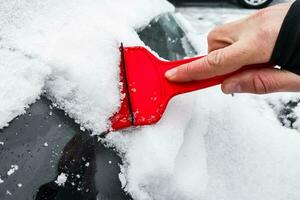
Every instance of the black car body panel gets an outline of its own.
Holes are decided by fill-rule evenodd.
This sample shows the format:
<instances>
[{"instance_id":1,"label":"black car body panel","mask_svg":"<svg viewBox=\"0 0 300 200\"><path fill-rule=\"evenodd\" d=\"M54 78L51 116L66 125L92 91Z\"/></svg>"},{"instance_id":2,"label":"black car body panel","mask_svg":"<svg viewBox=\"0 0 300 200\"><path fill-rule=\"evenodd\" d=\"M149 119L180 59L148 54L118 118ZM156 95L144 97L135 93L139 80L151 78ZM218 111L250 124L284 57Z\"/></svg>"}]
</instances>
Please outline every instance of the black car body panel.
<instances>
[{"instance_id":1,"label":"black car body panel","mask_svg":"<svg viewBox=\"0 0 300 200\"><path fill-rule=\"evenodd\" d=\"M218 3L218 5L219 7L220 3L224 3L222 2L229 3L234 3L239 5L245 8L249 8L256 9L267 7L273 0L268 0L264 2L255 4L248 2L250 1L244 0L167 0L170 2L176 5L176 6L180 6L193 4L193 5L197 4L198 5L203 4L203 3L207 5L207 4L212 5L212 3Z\"/></svg>"}]
</instances>

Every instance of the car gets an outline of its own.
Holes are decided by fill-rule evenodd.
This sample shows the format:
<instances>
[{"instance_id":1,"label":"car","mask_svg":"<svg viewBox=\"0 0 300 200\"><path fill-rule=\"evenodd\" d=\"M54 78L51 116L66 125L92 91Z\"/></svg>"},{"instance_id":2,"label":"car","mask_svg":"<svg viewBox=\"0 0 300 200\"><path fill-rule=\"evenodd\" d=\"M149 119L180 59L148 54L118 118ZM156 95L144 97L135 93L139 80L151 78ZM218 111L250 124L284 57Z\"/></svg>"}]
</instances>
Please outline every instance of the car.
<instances>
[{"instance_id":1,"label":"car","mask_svg":"<svg viewBox=\"0 0 300 200\"><path fill-rule=\"evenodd\" d=\"M121 170L120 166L123 164L119 153L113 148L99 141L99 136L91 134L89 130L84 130L80 126L73 118L66 114L66 111L57 107L56 102L51 99L46 92L37 100L27 108L25 113L13 119L8 126L0 130L0 200L95 200L99 199L120 200L130 200L134 198L131 195L123 190L124 186L121 182L119 176ZM197 53L193 45L189 41L183 25L177 21L177 17L174 12L160 14L151 20L147 25L140 27L135 27L135 30L141 40L162 58L170 60L176 60L195 55ZM291 102L283 106L283 110L279 109L281 123L292 127L295 120L293 113L293 109L298 105L298 102ZM8 178L8 172L14 174ZM5 181L1 184L1 177ZM27 59L32 59L28 54Z\"/></svg>"},{"instance_id":2,"label":"car","mask_svg":"<svg viewBox=\"0 0 300 200\"><path fill-rule=\"evenodd\" d=\"M234 2L241 6L245 8L258 9L266 7L274 0L235 0ZM176 5L182 5L188 3L195 3L206 2L202 0L168 0L171 2L175 4ZM219 2L221 1L217 1L215 2ZM210 3L212 2L210 1L209 1Z\"/></svg>"},{"instance_id":3,"label":"car","mask_svg":"<svg viewBox=\"0 0 300 200\"><path fill-rule=\"evenodd\" d=\"M0 141L4 141L5 145L0 145L0 175L4 176L11 167L11 163L15 163L18 168L18 176L11 177L6 179L4 184L0 185L0 200L7 200L92 200L101 199L120 200L133 199L130 195L122 190L122 186L119 177L121 160L117 152L113 149L100 142L98 136L91 136L90 132L82 130L79 125L62 110L53 105L54 103L45 94L27 109L25 114L17 117L10 122L9 126L0 130ZM195 55L196 51L186 38L186 34L177 22L173 13L165 13L153 19L148 25L136 29L141 40L164 59L173 60L181 59L185 57ZM68 178L63 187L56 182L67 174Z\"/></svg>"}]
</instances>

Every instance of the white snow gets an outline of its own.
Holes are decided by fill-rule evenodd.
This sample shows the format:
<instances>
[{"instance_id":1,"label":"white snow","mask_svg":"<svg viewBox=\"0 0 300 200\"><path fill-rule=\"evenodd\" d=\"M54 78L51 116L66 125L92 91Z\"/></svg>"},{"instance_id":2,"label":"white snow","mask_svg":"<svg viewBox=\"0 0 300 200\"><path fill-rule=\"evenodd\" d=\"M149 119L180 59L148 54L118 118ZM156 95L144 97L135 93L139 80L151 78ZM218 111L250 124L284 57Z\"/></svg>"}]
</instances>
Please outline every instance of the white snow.
<instances>
[{"instance_id":1,"label":"white snow","mask_svg":"<svg viewBox=\"0 0 300 200\"><path fill-rule=\"evenodd\" d=\"M64 186L66 181L67 181L67 175L64 173L60 173L62 174L58 175L57 180L54 182L59 186Z\"/></svg>"},{"instance_id":2,"label":"white snow","mask_svg":"<svg viewBox=\"0 0 300 200\"><path fill-rule=\"evenodd\" d=\"M1 74L0 85L0 128L6 126L9 121L16 116L21 114L24 112L24 108L35 101L37 97L41 94L44 83L46 77L50 72L49 68L42 63L35 59L26 56L20 52L7 49L8 48L0 48L0 70ZM1 40L0 45L1 47Z\"/></svg>"},{"instance_id":3,"label":"white snow","mask_svg":"<svg viewBox=\"0 0 300 200\"><path fill-rule=\"evenodd\" d=\"M163 0L130 0L130 2L121 0L48 0L42 1L36 0L30 1L2 0L0 11L0 67L1 74L0 85L0 128L6 126L9 121L18 115L24 113L24 108L35 101L44 90L50 98L86 129L91 129L95 134L106 130L108 125L108 119L118 108L120 96L118 86L119 72L119 46L122 41L126 45L143 45L133 28L142 27L156 16L162 13L174 10L172 5Z\"/></svg>"},{"instance_id":4,"label":"white snow","mask_svg":"<svg viewBox=\"0 0 300 200\"><path fill-rule=\"evenodd\" d=\"M280 200L284 199L295 200L300 199L300 135L298 131L283 127L277 118L277 113L268 103L277 105L284 100L299 99L300 95L296 94L276 94L261 96L243 94L234 96L222 94L219 86L175 98L168 107L167 111L162 120L157 125L138 129L129 133L115 133L108 135L108 140L120 150L124 156L125 163L121 169L120 179L123 187L136 199L153 199L157 200L164 199L242 200L262 199L267 200ZM188 33L189 38L201 55L206 52L206 36L208 31L216 25L244 16L254 11L230 9L183 8L183 16L177 13L177 19ZM197 24L197 30L193 30L189 22L194 17L192 24ZM299 109L295 109L295 115L300 114ZM198 20L200 14L203 19Z\"/></svg>"},{"instance_id":5,"label":"white snow","mask_svg":"<svg viewBox=\"0 0 300 200\"><path fill-rule=\"evenodd\" d=\"M44 147L48 147L48 143L46 141L43 145Z\"/></svg>"},{"instance_id":6,"label":"white snow","mask_svg":"<svg viewBox=\"0 0 300 200\"><path fill-rule=\"evenodd\" d=\"M11 165L11 169L10 167L9 171L7 171L7 175L10 176L16 172L19 168L19 166L17 165Z\"/></svg>"},{"instance_id":7,"label":"white snow","mask_svg":"<svg viewBox=\"0 0 300 200\"><path fill-rule=\"evenodd\" d=\"M0 178L0 184L4 183L4 181L5 180L1 179L1 175Z\"/></svg>"},{"instance_id":8,"label":"white snow","mask_svg":"<svg viewBox=\"0 0 300 200\"><path fill-rule=\"evenodd\" d=\"M12 193L8 190L6 190L6 194L10 196L12 196Z\"/></svg>"}]
</instances>

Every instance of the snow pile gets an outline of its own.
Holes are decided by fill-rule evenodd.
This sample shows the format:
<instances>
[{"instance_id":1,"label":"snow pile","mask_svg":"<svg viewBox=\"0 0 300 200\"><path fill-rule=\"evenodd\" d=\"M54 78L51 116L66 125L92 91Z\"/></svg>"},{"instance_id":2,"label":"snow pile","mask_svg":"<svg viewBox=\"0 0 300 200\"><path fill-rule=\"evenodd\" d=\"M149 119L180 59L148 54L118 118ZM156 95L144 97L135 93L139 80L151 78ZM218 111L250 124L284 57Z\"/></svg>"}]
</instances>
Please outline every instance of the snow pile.
<instances>
[{"instance_id":1,"label":"snow pile","mask_svg":"<svg viewBox=\"0 0 300 200\"><path fill-rule=\"evenodd\" d=\"M29 104L35 101L42 91L43 86L45 82L46 77L50 74L50 68L46 66L42 63L37 60L25 55L18 51L11 49L6 49L2 48L4 49L0 49L0 70L1 74L0 87L0 128L7 125L10 120L16 116L21 114L24 112L24 108Z\"/></svg>"},{"instance_id":2,"label":"snow pile","mask_svg":"<svg viewBox=\"0 0 300 200\"><path fill-rule=\"evenodd\" d=\"M114 144L124 152L127 163L123 166L121 179L126 190L132 194L135 199L199 199L216 200L220 199L229 200L250 200L254 199L275 200L283 199L296 200L300 198L300 174L299 170L300 164L300 134L294 130L283 127L278 120L274 111L263 98L249 95L238 95L234 97L222 94L219 87L176 98L170 105L166 114L160 123L150 127L146 127L129 134L116 133L109 135ZM193 99L198 99L195 105Z\"/></svg>"},{"instance_id":3,"label":"snow pile","mask_svg":"<svg viewBox=\"0 0 300 200\"><path fill-rule=\"evenodd\" d=\"M129 133L114 133L109 135L108 141L116 146L120 151L126 162L122 167L120 178L124 187L135 199L144 200L176 199L231 200L251 200L255 199L274 200L280 200L284 199L295 200L300 199L300 174L299 170L300 164L300 136L299 132L283 126L278 118L278 113L271 104L279 106L283 99L287 102L300 96L296 94L274 94L266 97L242 94L233 96L222 94L219 86L194 93L177 97L172 101L161 121L155 126L145 127ZM203 44L207 33L198 33L194 31L188 34L199 52L203 53L206 48ZM186 31L192 30L182 16L177 15L179 21ZM209 23L203 24L209 27ZM215 18L220 19L216 14Z\"/></svg>"},{"instance_id":4,"label":"snow pile","mask_svg":"<svg viewBox=\"0 0 300 200\"><path fill-rule=\"evenodd\" d=\"M0 79L0 129L14 117L24 112L24 108L34 101L41 94L44 88L49 97L85 128L91 129L95 134L107 130L107 119L118 109L119 99L118 81L119 77L119 46L122 41L126 45L142 45L134 29L148 23L154 17L161 13L174 10L173 6L162 0L130 0L130 2L121 0L62 0L30 1L4 0L0 9L0 59L1 71L6 74Z\"/></svg>"}]
</instances>

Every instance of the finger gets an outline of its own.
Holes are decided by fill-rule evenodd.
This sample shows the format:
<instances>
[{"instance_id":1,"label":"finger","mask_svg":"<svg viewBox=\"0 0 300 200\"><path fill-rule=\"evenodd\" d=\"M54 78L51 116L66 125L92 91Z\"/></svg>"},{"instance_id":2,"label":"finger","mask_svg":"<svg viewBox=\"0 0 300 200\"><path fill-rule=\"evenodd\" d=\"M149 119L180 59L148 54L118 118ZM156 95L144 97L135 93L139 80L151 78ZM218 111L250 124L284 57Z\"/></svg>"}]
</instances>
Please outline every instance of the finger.
<instances>
[{"instance_id":1,"label":"finger","mask_svg":"<svg viewBox=\"0 0 300 200\"><path fill-rule=\"evenodd\" d=\"M300 92L300 76L290 72L277 69L254 69L252 70L248 70L241 73L235 75L225 80L222 85L222 91L227 94L238 93L246 93L263 94L277 92Z\"/></svg>"},{"instance_id":2,"label":"finger","mask_svg":"<svg viewBox=\"0 0 300 200\"><path fill-rule=\"evenodd\" d=\"M212 52L207 56L201 59L199 59L190 63L185 64L178 67L170 70L165 74L166 78L171 81L178 82L185 82L194 80L198 80L205 79L229 73L235 71L241 67L250 64L254 62L251 50L248 50L248 46L241 42L237 42L230 46Z\"/></svg>"},{"instance_id":3,"label":"finger","mask_svg":"<svg viewBox=\"0 0 300 200\"><path fill-rule=\"evenodd\" d=\"M214 29L209 33L207 38L208 46L208 52L211 52L218 49L223 48L230 45L234 43L238 40L239 36L237 35L241 32L235 30L240 30L242 25L241 20L239 20L234 22L233 22L225 24L226 25L219 26Z\"/></svg>"}]
</instances>

